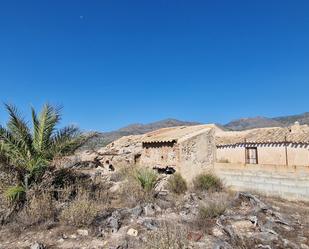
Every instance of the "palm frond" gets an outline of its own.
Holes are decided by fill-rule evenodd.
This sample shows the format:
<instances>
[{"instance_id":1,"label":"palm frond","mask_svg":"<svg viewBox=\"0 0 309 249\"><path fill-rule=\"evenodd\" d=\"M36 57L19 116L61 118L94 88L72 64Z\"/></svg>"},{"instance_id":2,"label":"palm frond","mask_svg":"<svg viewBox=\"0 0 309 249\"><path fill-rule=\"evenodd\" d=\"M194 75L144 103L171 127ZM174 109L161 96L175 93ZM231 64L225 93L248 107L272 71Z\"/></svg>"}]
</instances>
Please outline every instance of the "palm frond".
<instances>
[{"instance_id":1,"label":"palm frond","mask_svg":"<svg viewBox=\"0 0 309 249\"><path fill-rule=\"evenodd\" d=\"M21 200L25 194L25 188L21 186L17 185L18 186L12 186L8 188L5 192L5 196L8 200L12 202Z\"/></svg>"},{"instance_id":2,"label":"palm frond","mask_svg":"<svg viewBox=\"0 0 309 249\"><path fill-rule=\"evenodd\" d=\"M66 126L65 128L59 129L57 133L53 136L51 140L52 142L51 151L52 149L52 154L59 156L68 154L74 152L80 145L83 141L83 136L81 136L81 132L80 131L77 127L73 126Z\"/></svg>"},{"instance_id":3,"label":"palm frond","mask_svg":"<svg viewBox=\"0 0 309 249\"><path fill-rule=\"evenodd\" d=\"M1 155L9 159L10 162L16 164L16 166L20 167L24 167L27 165L25 165L29 158L29 153L27 145L21 139L17 139L13 136L11 132L0 126L0 147Z\"/></svg>"},{"instance_id":4,"label":"palm frond","mask_svg":"<svg viewBox=\"0 0 309 249\"><path fill-rule=\"evenodd\" d=\"M40 114L38 120L36 117L35 112L33 113L34 127L34 146L38 152L44 152L44 150L48 149L50 145L51 141L52 134L53 134L55 130L57 125L61 118L60 112L61 108L54 107L48 104L46 104L43 108L42 112Z\"/></svg>"},{"instance_id":5,"label":"palm frond","mask_svg":"<svg viewBox=\"0 0 309 249\"><path fill-rule=\"evenodd\" d=\"M34 154L34 150L32 146L32 137L27 123L18 111L16 107L14 105L6 104L5 105L5 106L9 114L9 120L7 124L7 128L10 132L12 137L14 137L15 140L19 142L23 148L28 150L28 153L27 151L29 157Z\"/></svg>"}]
</instances>

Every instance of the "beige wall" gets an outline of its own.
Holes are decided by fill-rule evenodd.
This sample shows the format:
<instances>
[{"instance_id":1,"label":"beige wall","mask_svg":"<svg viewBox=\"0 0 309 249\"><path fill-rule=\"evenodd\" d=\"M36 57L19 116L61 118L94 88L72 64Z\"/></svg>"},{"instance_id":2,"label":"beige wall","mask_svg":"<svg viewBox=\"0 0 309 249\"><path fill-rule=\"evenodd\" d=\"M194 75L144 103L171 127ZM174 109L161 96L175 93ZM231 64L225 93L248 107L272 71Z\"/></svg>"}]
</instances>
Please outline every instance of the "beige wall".
<instances>
[{"instance_id":1,"label":"beige wall","mask_svg":"<svg viewBox=\"0 0 309 249\"><path fill-rule=\"evenodd\" d=\"M286 150L287 150L288 165L303 166L309 166L309 146L293 145L291 144L286 147L282 144L267 144L265 145L257 145L258 155L258 164L277 165L286 165ZM216 153L217 162L240 163L245 164L245 145L238 145L236 146L231 146L221 147L217 148Z\"/></svg>"},{"instance_id":2,"label":"beige wall","mask_svg":"<svg viewBox=\"0 0 309 249\"><path fill-rule=\"evenodd\" d=\"M262 192L267 195L279 196L287 199L302 200L309 201L309 166L288 166L264 165L250 165L227 163L215 163L214 168L214 172L222 179L226 186L230 187L235 190L242 191L255 191Z\"/></svg>"},{"instance_id":3,"label":"beige wall","mask_svg":"<svg viewBox=\"0 0 309 249\"><path fill-rule=\"evenodd\" d=\"M221 147L217 148L216 152L216 156L217 162L239 163L245 163L245 151L244 147L238 146L229 146L227 147Z\"/></svg>"},{"instance_id":4,"label":"beige wall","mask_svg":"<svg viewBox=\"0 0 309 249\"><path fill-rule=\"evenodd\" d=\"M197 175L212 167L215 160L215 152L214 133L213 129L209 131L191 138L179 143L180 149L180 161L179 168L180 172L185 179L189 182Z\"/></svg>"},{"instance_id":5,"label":"beige wall","mask_svg":"<svg viewBox=\"0 0 309 249\"><path fill-rule=\"evenodd\" d=\"M309 166L309 149L308 145L301 145L295 146L291 145L287 147L288 155L288 164L291 165Z\"/></svg>"},{"instance_id":6,"label":"beige wall","mask_svg":"<svg viewBox=\"0 0 309 249\"><path fill-rule=\"evenodd\" d=\"M167 145L153 147L145 148L143 148L142 154L140 160L140 164L141 166L154 167L159 166L161 167L172 166L176 167L178 163L179 157L179 151L177 143L173 146L165 146Z\"/></svg>"}]
</instances>

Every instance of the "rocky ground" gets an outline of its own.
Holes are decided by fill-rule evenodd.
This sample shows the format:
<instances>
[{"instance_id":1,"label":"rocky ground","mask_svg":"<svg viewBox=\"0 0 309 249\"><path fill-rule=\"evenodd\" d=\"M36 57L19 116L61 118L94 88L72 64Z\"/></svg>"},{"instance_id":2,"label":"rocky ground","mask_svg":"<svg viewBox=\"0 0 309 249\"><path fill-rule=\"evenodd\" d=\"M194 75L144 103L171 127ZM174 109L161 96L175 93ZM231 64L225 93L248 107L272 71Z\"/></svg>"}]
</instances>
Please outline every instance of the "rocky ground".
<instances>
[{"instance_id":1,"label":"rocky ground","mask_svg":"<svg viewBox=\"0 0 309 249\"><path fill-rule=\"evenodd\" d=\"M0 249L29 248L33 249L52 248L104 248L115 249L138 248L163 248L218 248L226 249L239 248L298 248L305 249L309 248L309 203L294 202L242 192L236 193L225 190L219 192L195 191L191 189L180 195L172 194L166 187L166 180L169 176L161 175L160 180L149 197L136 198L135 190L119 171L89 161L82 164L75 170L104 182L110 197L104 207L97 214L94 220L88 226L78 226L66 225L55 219L30 226L24 226L15 222L1 227L0 234ZM200 208L204 206L208 207L202 213ZM216 203L213 207L207 204Z\"/></svg>"}]
</instances>

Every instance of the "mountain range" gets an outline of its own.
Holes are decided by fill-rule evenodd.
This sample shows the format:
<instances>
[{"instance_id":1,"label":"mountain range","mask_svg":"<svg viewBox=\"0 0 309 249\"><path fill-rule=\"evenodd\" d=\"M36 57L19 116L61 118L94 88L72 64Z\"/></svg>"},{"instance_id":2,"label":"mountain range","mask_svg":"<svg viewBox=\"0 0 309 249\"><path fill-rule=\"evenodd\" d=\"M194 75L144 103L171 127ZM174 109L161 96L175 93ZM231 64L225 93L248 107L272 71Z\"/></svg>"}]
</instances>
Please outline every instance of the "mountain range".
<instances>
[{"instance_id":1,"label":"mountain range","mask_svg":"<svg viewBox=\"0 0 309 249\"><path fill-rule=\"evenodd\" d=\"M104 146L113 141L123 136L144 134L161 128L171 127L176 126L180 126L197 125L202 123L197 122L183 121L175 119L167 119L147 124L132 124L111 132L95 132L92 138L83 147L83 149L95 148ZM296 115L284 116L272 118L257 116L258 117L243 118L235 120L223 125L217 124L220 128L225 130L238 131L249 129L257 128L270 127L284 127L289 126L293 124L297 121L301 124L309 124L309 112L304 113Z\"/></svg>"}]
</instances>

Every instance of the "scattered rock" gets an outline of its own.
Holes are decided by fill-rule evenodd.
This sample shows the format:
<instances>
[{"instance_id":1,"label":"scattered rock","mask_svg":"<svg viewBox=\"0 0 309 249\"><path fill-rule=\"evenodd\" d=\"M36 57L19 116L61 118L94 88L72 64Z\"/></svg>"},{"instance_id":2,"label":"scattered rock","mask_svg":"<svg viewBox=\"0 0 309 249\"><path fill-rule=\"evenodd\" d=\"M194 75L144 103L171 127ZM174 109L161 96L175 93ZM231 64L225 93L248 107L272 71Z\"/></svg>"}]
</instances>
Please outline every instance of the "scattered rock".
<instances>
[{"instance_id":1,"label":"scattered rock","mask_svg":"<svg viewBox=\"0 0 309 249\"><path fill-rule=\"evenodd\" d=\"M138 217L143 213L143 210L141 206L139 205L137 205L137 206L131 209L130 210L131 213L133 217L137 218Z\"/></svg>"},{"instance_id":2,"label":"scattered rock","mask_svg":"<svg viewBox=\"0 0 309 249\"><path fill-rule=\"evenodd\" d=\"M127 235L135 237L138 235L138 231L135 229L131 228L127 231Z\"/></svg>"},{"instance_id":3,"label":"scattered rock","mask_svg":"<svg viewBox=\"0 0 309 249\"><path fill-rule=\"evenodd\" d=\"M147 216L154 216L155 214L155 209L154 204L150 203L148 205L147 203L144 207L144 214Z\"/></svg>"},{"instance_id":4,"label":"scattered rock","mask_svg":"<svg viewBox=\"0 0 309 249\"><path fill-rule=\"evenodd\" d=\"M73 234L71 235L70 236L71 239L76 239L77 237L77 235L75 234Z\"/></svg>"},{"instance_id":5,"label":"scattered rock","mask_svg":"<svg viewBox=\"0 0 309 249\"><path fill-rule=\"evenodd\" d=\"M150 219L145 219L142 221L142 225L148 229L149 230L156 230L159 226L158 222L154 221L156 220Z\"/></svg>"},{"instance_id":6,"label":"scattered rock","mask_svg":"<svg viewBox=\"0 0 309 249\"><path fill-rule=\"evenodd\" d=\"M144 207L144 211L143 209L145 216L153 216L157 213L155 212L160 212L162 211L160 207L158 205L151 203L146 204Z\"/></svg>"},{"instance_id":7,"label":"scattered rock","mask_svg":"<svg viewBox=\"0 0 309 249\"><path fill-rule=\"evenodd\" d=\"M44 244L37 242L36 242L30 246L30 249L45 249L46 248Z\"/></svg>"},{"instance_id":8,"label":"scattered rock","mask_svg":"<svg viewBox=\"0 0 309 249\"><path fill-rule=\"evenodd\" d=\"M113 212L111 216L107 219L107 225L110 229L111 227L112 232L117 232L121 226L120 220L121 218L121 214L120 216L119 210L118 212L117 210Z\"/></svg>"},{"instance_id":9,"label":"scattered rock","mask_svg":"<svg viewBox=\"0 0 309 249\"><path fill-rule=\"evenodd\" d=\"M217 237L220 237L224 235L223 233L219 228L215 227L212 229L212 234Z\"/></svg>"},{"instance_id":10,"label":"scattered rock","mask_svg":"<svg viewBox=\"0 0 309 249\"><path fill-rule=\"evenodd\" d=\"M187 236L187 238L188 240L197 242L197 241L201 240L202 236L203 238L203 233L200 231L195 232L191 231L190 231Z\"/></svg>"},{"instance_id":11,"label":"scattered rock","mask_svg":"<svg viewBox=\"0 0 309 249\"><path fill-rule=\"evenodd\" d=\"M84 229L78 229L77 232L78 235L83 236L88 236L89 234L88 230Z\"/></svg>"}]
</instances>

